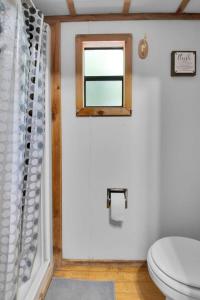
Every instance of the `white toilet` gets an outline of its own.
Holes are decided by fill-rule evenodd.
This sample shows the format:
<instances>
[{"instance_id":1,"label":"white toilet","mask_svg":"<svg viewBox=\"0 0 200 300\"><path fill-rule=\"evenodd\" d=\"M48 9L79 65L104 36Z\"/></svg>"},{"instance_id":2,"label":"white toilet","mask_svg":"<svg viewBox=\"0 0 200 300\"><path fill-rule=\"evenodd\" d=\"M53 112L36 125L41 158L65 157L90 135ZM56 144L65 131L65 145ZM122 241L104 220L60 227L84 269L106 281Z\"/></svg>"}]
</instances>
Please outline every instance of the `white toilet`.
<instances>
[{"instance_id":1,"label":"white toilet","mask_svg":"<svg viewBox=\"0 0 200 300\"><path fill-rule=\"evenodd\" d=\"M166 297L166 300L191 300L200 299L200 241L188 238L180 237L166 237L155 242L149 250L147 260L149 272L152 279L157 286Z\"/></svg>"}]
</instances>

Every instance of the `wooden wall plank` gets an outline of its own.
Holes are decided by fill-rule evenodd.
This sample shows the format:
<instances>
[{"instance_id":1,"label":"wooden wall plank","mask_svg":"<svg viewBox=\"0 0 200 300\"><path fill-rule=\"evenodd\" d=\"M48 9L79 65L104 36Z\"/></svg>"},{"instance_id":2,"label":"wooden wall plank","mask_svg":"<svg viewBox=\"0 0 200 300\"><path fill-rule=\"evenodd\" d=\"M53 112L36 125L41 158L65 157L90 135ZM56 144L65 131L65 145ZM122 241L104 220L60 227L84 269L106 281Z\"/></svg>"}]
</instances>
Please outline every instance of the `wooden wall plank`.
<instances>
[{"instance_id":1,"label":"wooden wall plank","mask_svg":"<svg viewBox=\"0 0 200 300\"><path fill-rule=\"evenodd\" d=\"M52 88L52 166L53 200L53 240L54 260L56 266L60 265L62 258L62 145L61 122L61 89L60 50L60 22L56 22L54 23L50 23L51 29L51 66Z\"/></svg>"},{"instance_id":2,"label":"wooden wall plank","mask_svg":"<svg viewBox=\"0 0 200 300\"><path fill-rule=\"evenodd\" d=\"M71 15L53 16L49 16L45 17L45 21L49 23L58 21L63 22L76 22L97 21L117 21L138 20L200 20L200 13L179 13L181 14L173 13L138 13L120 14L114 13L116 14L94 14L70 16Z\"/></svg>"},{"instance_id":3,"label":"wooden wall plank","mask_svg":"<svg viewBox=\"0 0 200 300\"><path fill-rule=\"evenodd\" d=\"M131 0L124 0L123 10L123 14L128 14L130 9L131 4Z\"/></svg>"},{"instance_id":4,"label":"wooden wall plank","mask_svg":"<svg viewBox=\"0 0 200 300\"><path fill-rule=\"evenodd\" d=\"M188 4L189 4L190 0L182 0L176 12L178 14L179 14L183 13Z\"/></svg>"},{"instance_id":5,"label":"wooden wall plank","mask_svg":"<svg viewBox=\"0 0 200 300\"><path fill-rule=\"evenodd\" d=\"M71 16L75 16L76 15L76 11L75 7L74 2L73 0L67 0L67 5Z\"/></svg>"}]
</instances>

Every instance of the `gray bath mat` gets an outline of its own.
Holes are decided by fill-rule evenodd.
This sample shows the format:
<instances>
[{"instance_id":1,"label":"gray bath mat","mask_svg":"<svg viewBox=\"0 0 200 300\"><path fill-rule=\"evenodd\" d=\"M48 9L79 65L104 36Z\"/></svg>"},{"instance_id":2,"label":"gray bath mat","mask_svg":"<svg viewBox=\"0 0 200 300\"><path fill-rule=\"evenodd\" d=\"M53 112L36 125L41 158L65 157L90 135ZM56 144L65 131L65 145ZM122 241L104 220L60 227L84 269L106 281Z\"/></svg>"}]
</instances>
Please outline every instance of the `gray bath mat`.
<instances>
[{"instance_id":1,"label":"gray bath mat","mask_svg":"<svg viewBox=\"0 0 200 300\"><path fill-rule=\"evenodd\" d=\"M113 300L115 299L114 292L114 282L89 281L71 280L54 278L51 283L49 289L45 298L45 300Z\"/></svg>"}]
</instances>

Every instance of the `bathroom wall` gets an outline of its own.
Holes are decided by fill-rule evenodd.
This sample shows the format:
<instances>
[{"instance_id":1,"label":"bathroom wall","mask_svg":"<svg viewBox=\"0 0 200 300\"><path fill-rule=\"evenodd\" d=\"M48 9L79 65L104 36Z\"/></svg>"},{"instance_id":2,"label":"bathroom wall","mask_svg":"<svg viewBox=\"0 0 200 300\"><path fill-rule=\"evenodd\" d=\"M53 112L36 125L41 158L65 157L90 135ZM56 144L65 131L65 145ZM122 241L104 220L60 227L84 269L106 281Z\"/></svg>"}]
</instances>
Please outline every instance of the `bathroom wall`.
<instances>
[{"instance_id":1,"label":"bathroom wall","mask_svg":"<svg viewBox=\"0 0 200 300\"><path fill-rule=\"evenodd\" d=\"M63 171L63 257L70 259L145 259L148 247L159 237L170 234L186 235L200 239L200 186L199 182L200 174L200 79L199 75L200 71L199 59L200 51L200 21L128 21L126 22L99 22L63 23L61 34L62 98L62 121L63 155L62 159ZM132 33L133 38L133 117L79 118L75 116L75 35L89 33ZM171 50L197 50L197 77L174 78L170 77L170 56ZM125 213L125 219L122 227L114 226L109 219L109 211L106 207L106 191L108 187L128 187L128 209ZM137 53L138 42L147 33L150 50L148 58L144 60L139 59Z\"/></svg>"}]
</instances>

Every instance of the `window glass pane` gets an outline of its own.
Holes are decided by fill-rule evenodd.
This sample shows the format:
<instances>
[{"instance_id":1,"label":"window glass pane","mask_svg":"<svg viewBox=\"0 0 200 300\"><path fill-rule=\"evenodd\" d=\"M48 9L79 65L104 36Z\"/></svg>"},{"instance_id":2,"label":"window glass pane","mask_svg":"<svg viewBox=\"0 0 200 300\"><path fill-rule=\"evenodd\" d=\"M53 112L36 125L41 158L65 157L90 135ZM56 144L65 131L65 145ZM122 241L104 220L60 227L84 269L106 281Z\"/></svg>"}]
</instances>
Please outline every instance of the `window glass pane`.
<instances>
[{"instance_id":1,"label":"window glass pane","mask_svg":"<svg viewBox=\"0 0 200 300\"><path fill-rule=\"evenodd\" d=\"M89 50L85 49L84 52L84 62L85 76L104 76L108 75L110 76L119 75L123 76L124 70L124 64L123 49L95 49Z\"/></svg>"},{"instance_id":2,"label":"window glass pane","mask_svg":"<svg viewBox=\"0 0 200 300\"><path fill-rule=\"evenodd\" d=\"M111 80L107 81L101 81L103 80L99 81L86 81L86 89L85 93L86 99L86 106L122 106L123 101L122 98L122 85L123 87L122 81Z\"/></svg>"}]
</instances>

